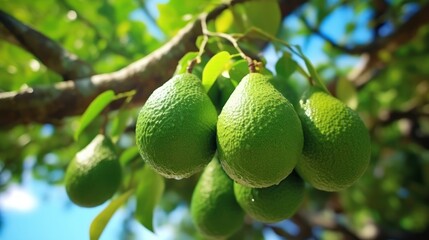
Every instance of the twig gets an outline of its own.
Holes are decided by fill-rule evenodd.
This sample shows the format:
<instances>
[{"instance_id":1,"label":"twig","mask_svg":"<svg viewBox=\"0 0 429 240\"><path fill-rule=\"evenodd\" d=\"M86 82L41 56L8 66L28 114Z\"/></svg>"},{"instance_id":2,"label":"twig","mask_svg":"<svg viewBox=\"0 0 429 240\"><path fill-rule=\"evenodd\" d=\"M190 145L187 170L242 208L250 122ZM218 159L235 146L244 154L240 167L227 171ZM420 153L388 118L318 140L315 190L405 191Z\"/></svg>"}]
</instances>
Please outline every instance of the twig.
<instances>
[{"instance_id":1,"label":"twig","mask_svg":"<svg viewBox=\"0 0 429 240\"><path fill-rule=\"evenodd\" d=\"M94 75L88 78L84 78L73 81L67 81L43 87L27 88L18 91L6 92L0 92L0 126L3 128L25 123L58 123L65 117L81 114L92 100L102 92L109 89L115 89L116 92L124 92L136 89L138 90L132 101L128 106L132 107L144 103L148 96L159 86L172 76L174 72L174 67L183 55L187 52L196 50L195 43L196 37L202 34L200 19L189 24L180 31L176 36L160 48L143 58L129 65L118 71L107 74ZM207 21L215 18L232 4L237 4L245 0L233 1L229 4L224 4L216 8L207 15ZM111 110L117 109L121 105L114 101L111 106ZM285 16L291 13L291 12L285 12ZM291 7L291 11L295 9ZM293 5L297 7L300 5Z\"/></svg>"},{"instance_id":2,"label":"twig","mask_svg":"<svg viewBox=\"0 0 429 240\"><path fill-rule=\"evenodd\" d=\"M107 106L103 111L102 115L103 115L102 123L100 128L100 132L99 133L103 135L107 134L106 133L107 123L108 125L109 119L109 107Z\"/></svg>"},{"instance_id":3,"label":"twig","mask_svg":"<svg viewBox=\"0 0 429 240\"><path fill-rule=\"evenodd\" d=\"M208 37L205 33L204 35L204 30L207 26L206 25L206 21L207 15L203 15L201 18L201 26L203 33L203 39L201 44L199 47L199 51L196 57L191 61L187 67L187 72L190 73L191 73L195 65L201 62L201 58L205 51L206 44L208 43Z\"/></svg>"},{"instance_id":4,"label":"twig","mask_svg":"<svg viewBox=\"0 0 429 240\"><path fill-rule=\"evenodd\" d=\"M351 48L343 45L341 45L336 42L318 28L316 27L311 26L310 22L303 16L299 16L301 20L307 28L312 32L327 42L332 46L342 51L343 52L350 54L361 54L369 50L371 48L368 46L363 47L365 46Z\"/></svg>"},{"instance_id":5,"label":"twig","mask_svg":"<svg viewBox=\"0 0 429 240\"><path fill-rule=\"evenodd\" d=\"M202 22L202 29L204 36L222 38L230 42L240 55L240 56L248 62L249 70L249 71L253 73L256 72L256 68L254 60L247 55L241 48L238 43L238 39L234 38L233 35L219 32L213 32L209 31L207 25L206 18L203 18L201 22Z\"/></svg>"},{"instance_id":6,"label":"twig","mask_svg":"<svg viewBox=\"0 0 429 240\"><path fill-rule=\"evenodd\" d=\"M292 45L285 41L269 34L262 30L258 28L252 28L244 34L237 35L237 39L243 38L251 33L257 33L262 37L275 43L279 43L292 53L296 55L301 58L304 62L310 74L309 76L298 63L297 66L298 72L305 76L311 86L314 85L314 82L317 82L320 87L326 92L330 94L329 90L328 90L323 82L322 82L310 60L304 55L301 49L298 45Z\"/></svg>"},{"instance_id":7,"label":"twig","mask_svg":"<svg viewBox=\"0 0 429 240\"><path fill-rule=\"evenodd\" d=\"M429 3L425 3L427 4L422 5L418 12L415 14L389 35L385 37L381 38L377 38L369 44L359 45L352 47L348 47L337 43L318 28L312 26L306 18L302 16L300 18L306 27L314 33L326 41L334 47L346 53L351 54L358 55L366 53L372 54L381 50L387 50L391 49L392 51L403 43L408 41L414 37L420 27L425 25L429 20L429 14L426 13L429 11Z\"/></svg>"},{"instance_id":8,"label":"twig","mask_svg":"<svg viewBox=\"0 0 429 240\"><path fill-rule=\"evenodd\" d=\"M298 213L293 217L293 221L298 225L301 227L303 224L305 228L318 226L327 230L335 231L340 233L344 236L343 240L360 240L360 239L355 233L345 226L336 221L334 220L336 219L331 220L327 220L321 219L317 216L305 217L302 213Z\"/></svg>"},{"instance_id":9,"label":"twig","mask_svg":"<svg viewBox=\"0 0 429 240\"><path fill-rule=\"evenodd\" d=\"M279 227L270 225L265 225L265 227L269 228L275 233L279 236L286 238L284 239L293 240L298 240L301 238L296 238L298 237L294 236L283 229Z\"/></svg>"},{"instance_id":10,"label":"twig","mask_svg":"<svg viewBox=\"0 0 429 240\"><path fill-rule=\"evenodd\" d=\"M374 132L377 128L387 126L402 119L406 119L410 123L409 128L405 131L401 132L404 138L412 139L412 141L418 144L424 148L429 150L429 136L422 133L422 127L421 125L422 119L429 119L429 113L423 111L424 106L426 103L425 99L418 104L408 109L401 111L393 111L387 112L382 116L375 119L373 124L371 128L371 132ZM425 92L423 96L427 96L427 92Z\"/></svg>"},{"instance_id":11,"label":"twig","mask_svg":"<svg viewBox=\"0 0 429 240\"><path fill-rule=\"evenodd\" d=\"M208 41L209 37L213 37L220 38L224 39L230 42L237 51L240 56L248 62L249 70L249 71L253 73L257 71L256 68L256 64L252 58L251 58L246 54L244 52L241 48L238 43L238 40L232 34L228 34L219 32L213 32L208 30L207 23L207 16L209 15L202 15L201 20L201 26L203 34L203 40L200 47L199 48L199 52L197 56L192 60L186 70L190 73L195 64L199 63L201 60L201 58L204 53L206 45Z\"/></svg>"},{"instance_id":12,"label":"twig","mask_svg":"<svg viewBox=\"0 0 429 240\"><path fill-rule=\"evenodd\" d=\"M349 77L350 81L356 85L359 89L363 87L386 66L386 62L379 58L378 52L383 51L390 53L392 53L404 43L412 40L417 34L420 28L426 26L429 22L429 3L422 5L418 11L388 36L378 39L373 43L374 47L372 48L366 48L371 50L365 53L362 66Z\"/></svg>"}]
</instances>

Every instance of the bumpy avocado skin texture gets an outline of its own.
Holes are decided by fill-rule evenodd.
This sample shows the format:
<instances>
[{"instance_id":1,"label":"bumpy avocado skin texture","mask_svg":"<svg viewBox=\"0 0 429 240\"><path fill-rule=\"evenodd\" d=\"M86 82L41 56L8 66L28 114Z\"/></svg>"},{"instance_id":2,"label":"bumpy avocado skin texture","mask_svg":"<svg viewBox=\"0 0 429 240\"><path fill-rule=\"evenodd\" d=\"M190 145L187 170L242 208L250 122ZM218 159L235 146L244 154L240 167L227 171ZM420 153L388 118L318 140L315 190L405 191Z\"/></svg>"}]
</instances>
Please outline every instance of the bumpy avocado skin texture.
<instances>
[{"instance_id":1,"label":"bumpy avocado skin texture","mask_svg":"<svg viewBox=\"0 0 429 240\"><path fill-rule=\"evenodd\" d=\"M295 214L303 201L305 194L305 186L304 182L296 173L292 173L279 184L266 188L249 188L236 183L234 185L234 190L236 198L239 204L246 213L254 219L266 223L274 223L289 218Z\"/></svg>"},{"instance_id":2,"label":"bumpy avocado skin texture","mask_svg":"<svg viewBox=\"0 0 429 240\"><path fill-rule=\"evenodd\" d=\"M153 169L163 176L169 178L179 179L188 177L203 169L213 157L216 147L215 138L215 134L217 115L216 109L202 87L200 79L192 74L186 73L175 76L153 92L142 108L138 116L136 127L136 142L143 160L153 167Z\"/></svg>"},{"instance_id":3,"label":"bumpy avocado skin texture","mask_svg":"<svg viewBox=\"0 0 429 240\"><path fill-rule=\"evenodd\" d=\"M267 187L279 183L291 173L301 155L303 143L303 134L299 119L291 103L278 91L271 84L268 77L258 73L251 73L243 78L226 103L219 116L217 127L217 143L220 160L227 174L235 181L245 186L252 187Z\"/></svg>"},{"instance_id":4,"label":"bumpy avocado skin texture","mask_svg":"<svg viewBox=\"0 0 429 240\"><path fill-rule=\"evenodd\" d=\"M65 177L65 183L66 191L70 199L76 204L83 207L94 207L99 205L110 199L120 186L122 175L121 167L113 144L110 139L102 135L97 135L91 142L89 145L76 154L75 158L70 163L67 169Z\"/></svg>"},{"instance_id":5,"label":"bumpy avocado skin texture","mask_svg":"<svg viewBox=\"0 0 429 240\"><path fill-rule=\"evenodd\" d=\"M349 187L357 181L364 173L369 163L370 157L370 138L367 130L359 115L339 100L333 97L317 87L313 87L305 93L300 101L300 106L301 110L299 115L302 123L304 135L304 145L302 157L298 163L297 170L301 177L317 189L327 191L340 191Z\"/></svg>"},{"instance_id":6,"label":"bumpy avocado skin texture","mask_svg":"<svg viewBox=\"0 0 429 240\"><path fill-rule=\"evenodd\" d=\"M231 235L240 229L244 222L244 213L235 199L233 187L233 181L226 175L217 159L214 159L206 168L200 178L194 190L191 203L191 213L193 221L200 232L207 237L212 238L225 238Z\"/></svg>"}]
</instances>

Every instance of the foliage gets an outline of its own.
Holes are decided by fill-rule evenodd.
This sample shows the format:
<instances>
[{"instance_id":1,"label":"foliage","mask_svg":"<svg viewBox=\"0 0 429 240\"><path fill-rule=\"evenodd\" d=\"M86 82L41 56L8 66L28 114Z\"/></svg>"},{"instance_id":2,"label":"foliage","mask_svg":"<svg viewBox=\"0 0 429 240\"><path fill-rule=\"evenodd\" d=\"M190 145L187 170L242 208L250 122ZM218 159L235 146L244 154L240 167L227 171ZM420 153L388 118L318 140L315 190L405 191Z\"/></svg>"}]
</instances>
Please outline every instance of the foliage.
<instances>
[{"instance_id":1,"label":"foliage","mask_svg":"<svg viewBox=\"0 0 429 240\"><path fill-rule=\"evenodd\" d=\"M218 112L242 77L248 72L247 59L243 59L243 53L256 59L267 67L255 66L265 73L276 76L273 80L283 94L293 103L308 86L307 80L324 87L359 113L371 134L372 149L370 166L360 181L347 190L336 193L328 193L309 188L306 200L297 215L277 225L264 225L257 222L247 223L232 239L257 239L266 229L284 237L309 238L331 238L337 233L344 237L389 238L411 238L429 233L429 71L426 65L429 60L429 24L424 24L414 32L402 26L429 3L423 0L407 1L387 1L388 7L375 4L383 1L332 1L310 0L283 20L287 11L283 0L278 4L273 0L266 6L258 0L229 7L213 21L208 21L206 39L200 37L196 44L201 52L189 52L176 66L167 66L182 74L193 60L198 59L192 71L201 78ZM137 208L148 214L137 213L137 219L148 228L152 228L153 209L158 206L162 212L169 213L181 206L188 206L198 175L182 181L165 180L145 168L135 148L133 127L140 107L129 104L135 93L119 93L112 89L90 105L92 116L88 113L51 123L22 125L0 128L0 186L3 191L12 183L22 181L23 168L31 168L33 178L55 184L63 184L64 172L69 162L78 151L82 149L103 129L111 136L117 146L124 174L122 186L107 208L96 218L91 227L91 235L96 240L113 213L130 199L137 198ZM137 0L117 1L52 0L42 1L15 0L2 2L1 9L26 24L46 35L92 66L96 73L108 73L118 70L147 55L164 44L189 22L193 21L202 13L207 13L219 5L222 1L187 1L171 0L158 5L159 15L148 8L150 1ZM27 86L49 86L62 80L61 76L46 67L25 49L7 42L0 22L0 92L16 91ZM184 236L199 236L187 215L187 220L173 225ZM110 101L127 98L118 111L107 111ZM326 34L339 14L344 18L331 37ZM359 71L358 60L370 59L368 66L362 65L368 75L351 74ZM289 221L293 222L303 231L293 234L285 227ZM404 30L405 41L386 37ZM145 202L143 195L151 191L151 187L158 191ZM316 41L320 43L312 54L307 47ZM372 227L379 231L372 235L364 230ZM304 44L298 47L288 44L299 40ZM152 178L146 183L140 183L142 176ZM324 56L316 61L310 57L318 54ZM156 22L141 20L154 18ZM389 41L394 41L395 46L389 45Z\"/></svg>"}]
</instances>

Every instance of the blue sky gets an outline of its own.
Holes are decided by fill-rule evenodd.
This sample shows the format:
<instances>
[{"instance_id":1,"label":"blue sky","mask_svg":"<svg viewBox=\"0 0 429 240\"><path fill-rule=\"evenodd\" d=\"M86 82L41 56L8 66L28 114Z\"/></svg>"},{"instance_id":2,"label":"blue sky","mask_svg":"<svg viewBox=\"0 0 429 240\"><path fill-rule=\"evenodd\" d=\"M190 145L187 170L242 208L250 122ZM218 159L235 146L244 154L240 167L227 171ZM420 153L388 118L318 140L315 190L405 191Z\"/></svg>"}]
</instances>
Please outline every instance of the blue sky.
<instances>
[{"instance_id":1,"label":"blue sky","mask_svg":"<svg viewBox=\"0 0 429 240\"><path fill-rule=\"evenodd\" d=\"M70 203L63 186L51 186L43 182L32 179L28 179L23 185L13 185L5 192L0 196L0 207L2 210L1 215L3 223L0 234L0 239L22 240L35 239L53 240L62 239L89 239L88 234L90 225L93 219L106 207L107 203L94 208L82 208ZM100 238L104 240L115 240L119 239L126 213L125 209L120 209L111 220ZM136 222L132 224L133 231L147 239L155 239L154 235L144 228Z\"/></svg>"},{"instance_id":2,"label":"blue sky","mask_svg":"<svg viewBox=\"0 0 429 240\"><path fill-rule=\"evenodd\" d=\"M90 209L78 207L70 203L62 186L51 186L27 176L22 185L11 185L9 189L0 195L0 202L1 216L3 225L0 232L0 238L14 240L41 239L48 240L64 239L88 239L88 230L91 222L99 212L103 209L105 205ZM341 41L346 22L353 19L357 19L358 27L352 39L357 42L365 42L371 37L365 26L370 13L364 12L358 16L354 16L349 9L343 8L336 11L327 18L320 29L335 40ZM314 64L325 62L327 58L322 49L323 42L318 36L313 36L308 39L301 37L294 37L290 43L302 46L305 54L311 59ZM102 236L102 240L118 240L125 212L121 210L115 214ZM156 239L136 222L132 228L146 239ZM169 217L169 221L179 221L186 213L184 208L179 208ZM164 239L174 236L174 232L166 226L162 226L159 230ZM297 26L301 24L295 15L287 18L285 24L290 27ZM352 66L358 62L356 58L345 57L340 64ZM147 22L149 20L138 10L130 17ZM156 13L156 0L148 1L149 10ZM148 25L149 30L158 36L163 37L154 26ZM275 57L273 51L268 50L267 55L268 60L274 61ZM268 232L266 236L272 239L276 239L274 234Z\"/></svg>"}]
</instances>

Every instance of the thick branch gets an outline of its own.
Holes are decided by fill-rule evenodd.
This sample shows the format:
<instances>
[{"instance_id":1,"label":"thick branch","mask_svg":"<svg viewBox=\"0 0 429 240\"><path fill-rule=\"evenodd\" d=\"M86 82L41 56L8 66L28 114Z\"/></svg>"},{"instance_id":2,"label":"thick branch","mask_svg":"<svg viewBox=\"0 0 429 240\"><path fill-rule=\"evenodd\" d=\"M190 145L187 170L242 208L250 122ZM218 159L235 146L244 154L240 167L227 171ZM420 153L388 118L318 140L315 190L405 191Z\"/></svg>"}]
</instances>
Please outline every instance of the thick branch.
<instances>
[{"instance_id":1,"label":"thick branch","mask_svg":"<svg viewBox=\"0 0 429 240\"><path fill-rule=\"evenodd\" d=\"M91 66L78 58L78 57L68 52L53 40L39 32L22 23L13 17L1 10L0 11L0 23L5 26L2 29L2 36L5 36L8 41L12 43L17 43L31 53L43 63L48 68L62 76L64 80L75 79L91 76L93 73ZM7 30L10 34L6 34ZM15 40L12 40L12 35Z\"/></svg>"},{"instance_id":2,"label":"thick branch","mask_svg":"<svg viewBox=\"0 0 429 240\"><path fill-rule=\"evenodd\" d=\"M105 74L96 75L74 81L69 81L61 82L51 86L35 88L28 88L19 92L4 93L0 93L0 125L8 125L24 123L37 122L41 123L48 122L55 122L60 120L66 116L76 115L82 113L91 101L100 93L113 88L118 93L137 89L138 91L133 100L135 104L144 102L151 93L155 89L171 76L174 70L173 66L180 59L183 54L196 48L194 43L197 36L201 34L201 30L199 22L194 22L186 27L176 37L159 49L146 57L116 72Z\"/></svg>"},{"instance_id":3,"label":"thick branch","mask_svg":"<svg viewBox=\"0 0 429 240\"><path fill-rule=\"evenodd\" d=\"M118 71L112 73L96 75L74 81L67 81L44 87L33 88L29 88L16 92L10 92L0 93L0 126L11 126L19 124L36 122L37 123L55 123L61 120L65 117L81 114L95 97L103 91L111 89L118 93L136 89L137 93L133 98L131 106L143 104L150 94L165 81L171 77L180 58L187 52L196 50L195 42L197 37L202 34L200 19L188 25L173 38L163 46L149 55L137 61ZM212 11L206 16L208 20L213 19L229 6L225 4L220 6ZM121 104L117 103L110 107L111 110L118 108ZM229 4L236 4L247 0L236 0ZM290 14L293 9L284 15ZM306 1L302 0L301 4Z\"/></svg>"},{"instance_id":4,"label":"thick branch","mask_svg":"<svg viewBox=\"0 0 429 240\"><path fill-rule=\"evenodd\" d=\"M22 46L12 34L8 31L6 27L0 24L0 39L5 41L9 42L9 43L19 47L23 48Z\"/></svg>"}]
</instances>

